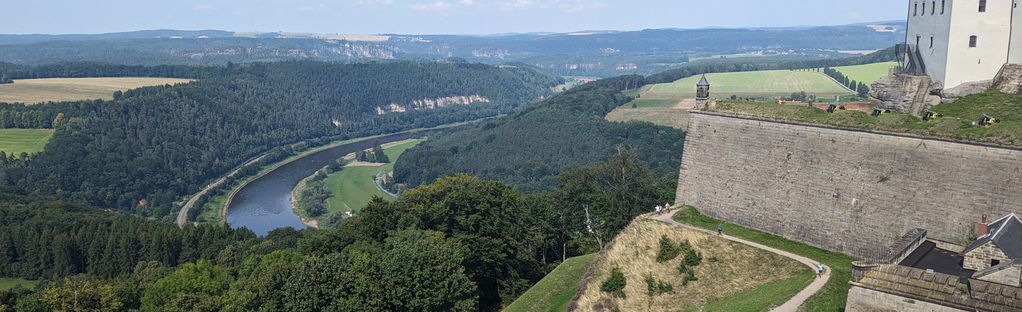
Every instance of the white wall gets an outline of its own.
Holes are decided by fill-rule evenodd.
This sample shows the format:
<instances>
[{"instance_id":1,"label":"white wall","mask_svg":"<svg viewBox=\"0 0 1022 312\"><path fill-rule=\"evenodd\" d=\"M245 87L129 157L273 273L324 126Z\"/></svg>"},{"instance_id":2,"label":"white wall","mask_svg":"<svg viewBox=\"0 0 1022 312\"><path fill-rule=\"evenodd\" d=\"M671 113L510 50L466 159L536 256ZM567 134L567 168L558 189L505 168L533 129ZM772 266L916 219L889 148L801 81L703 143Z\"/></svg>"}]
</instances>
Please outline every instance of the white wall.
<instances>
[{"instance_id":1,"label":"white wall","mask_svg":"<svg viewBox=\"0 0 1022 312\"><path fill-rule=\"evenodd\" d=\"M1009 54L1009 63L1018 64L1022 64L1022 8L1018 7L1021 5L1019 0L1013 0L1013 8L1012 29L1017 30L1012 33Z\"/></svg>"},{"instance_id":2,"label":"white wall","mask_svg":"<svg viewBox=\"0 0 1022 312\"><path fill-rule=\"evenodd\" d=\"M942 0L909 0L907 37L908 44L915 45L917 36L920 50L928 76L943 83L946 79L946 69L948 61L948 46L952 17L951 10L953 0L947 0L943 15L941 10ZM929 44L931 36L935 42L932 49ZM923 13L923 3L927 5ZM934 3L937 4L934 11ZM918 4L918 15L916 8Z\"/></svg>"},{"instance_id":3,"label":"white wall","mask_svg":"<svg viewBox=\"0 0 1022 312\"><path fill-rule=\"evenodd\" d=\"M1011 34L1012 0L988 0L986 13L977 12L979 0L956 0L952 6L951 26L949 41L948 60L944 83L946 89L953 88L963 83L976 81L991 80L1008 60L1008 47ZM976 48L969 48L969 38L972 34L978 36L978 44Z\"/></svg>"}]
</instances>

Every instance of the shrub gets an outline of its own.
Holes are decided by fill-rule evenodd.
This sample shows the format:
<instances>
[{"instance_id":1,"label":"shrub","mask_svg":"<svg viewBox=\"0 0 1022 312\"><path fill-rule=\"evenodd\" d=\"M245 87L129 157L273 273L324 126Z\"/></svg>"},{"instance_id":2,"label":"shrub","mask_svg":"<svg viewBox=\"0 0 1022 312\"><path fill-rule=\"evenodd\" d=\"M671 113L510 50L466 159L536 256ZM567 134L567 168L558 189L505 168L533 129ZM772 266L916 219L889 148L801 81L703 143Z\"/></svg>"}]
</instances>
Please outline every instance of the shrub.
<instances>
[{"instance_id":1,"label":"shrub","mask_svg":"<svg viewBox=\"0 0 1022 312\"><path fill-rule=\"evenodd\" d=\"M622 291L626 285L626 280L624 275L618 267L612 269L610 276L601 286L601 291L609 293L615 293L620 295Z\"/></svg>"},{"instance_id":2,"label":"shrub","mask_svg":"<svg viewBox=\"0 0 1022 312\"><path fill-rule=\"evenodd\" d=\"M682 250L675 244L664 234L660 239L660 249L657 255L656 259L657 263L663 263L672 260L676 258L680 255Z\"/></svg>"},{"instance_id":3,"label":"shrub","mask_svg":"<svg viewBox=\"0 0 1022 312\"><path fill-rule=\"evenodd\" d=\"M673 286L669 283L662 281L657 281L652 275L648 275L644 278L647 285L647 294L651 297L657 295L668 293L673 293Z\"/></svg>"}]
</instances>

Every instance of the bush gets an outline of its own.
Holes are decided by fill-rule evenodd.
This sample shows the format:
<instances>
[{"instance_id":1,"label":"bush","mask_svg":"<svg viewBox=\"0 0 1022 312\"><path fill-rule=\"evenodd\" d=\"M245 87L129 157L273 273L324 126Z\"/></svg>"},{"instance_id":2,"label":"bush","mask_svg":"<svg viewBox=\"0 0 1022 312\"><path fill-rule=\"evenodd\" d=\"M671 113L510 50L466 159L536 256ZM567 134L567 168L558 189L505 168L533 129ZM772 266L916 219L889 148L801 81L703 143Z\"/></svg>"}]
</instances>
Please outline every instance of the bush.
<instances>
[{"instance_id":1,"label":"bush","mask_svg":"<svg viewBox=\"0 0 1022 312\"><path fill-rule=\"evenodd\" d=\"M682 250L675 244L664 234L660 239L660 249L657 255L656 259L657 263L663 263L672 260L676 258L681 254Z\"/></svg>"},{"instance_id":2,"label":"bush","mask_svg":"<svg viewBox=\"0 0 1022 312\"><path fill-rule=\"evenodd\" d=\"M702 260L701 256L688 241L684 241L680 246L681 253L684 253L683 259L678 267L678 271L683 275L682 286L687 286L690 282L699 280L695 273L695 268L701 264Z\"/></svg>"},{"instance_id":3,"label":"bush","mask_svg":"<svg viewBox=\"0 0 1022 312\"><path fill-rule=\"evenodd\" d=\"M647 294L651 297L657 295L668 293L673 293L673 286L669 283L662 281L658 281L652 276L648 274L645 278L645 283L646 281L648 291Z\"/></svg>"},{"instance_id":4,"label":"bush","mask_svg":"<svg viewBox=\"0 0 1022 312\"><path fill-rule=\"evenodd\" d=\"M626 280L623 274L618 267L612 269L610 276L601 286L601 291L609 293L613 293L620 294L626 285Z\"/></svg>"}]
</instances>

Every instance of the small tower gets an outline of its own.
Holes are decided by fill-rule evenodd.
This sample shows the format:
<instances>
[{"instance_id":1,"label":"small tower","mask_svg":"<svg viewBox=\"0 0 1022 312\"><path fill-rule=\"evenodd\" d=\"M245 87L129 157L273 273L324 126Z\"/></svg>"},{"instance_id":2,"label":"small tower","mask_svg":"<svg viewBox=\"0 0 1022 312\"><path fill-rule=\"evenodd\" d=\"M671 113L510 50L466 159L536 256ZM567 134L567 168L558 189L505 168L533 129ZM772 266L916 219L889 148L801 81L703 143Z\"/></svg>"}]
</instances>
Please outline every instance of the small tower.
<instances>
[{"instance_id":1,"label":"small tower","mask_svg":"<svg viewBox=\"0 0 1022 312\"><path fill-rule=\"evenodd\" d=\"M710 96L710 85L704 73L699 81L696 86L697 87L696 94L696 100L702 102L709 100Z\"/></svg>"}]
</instances>

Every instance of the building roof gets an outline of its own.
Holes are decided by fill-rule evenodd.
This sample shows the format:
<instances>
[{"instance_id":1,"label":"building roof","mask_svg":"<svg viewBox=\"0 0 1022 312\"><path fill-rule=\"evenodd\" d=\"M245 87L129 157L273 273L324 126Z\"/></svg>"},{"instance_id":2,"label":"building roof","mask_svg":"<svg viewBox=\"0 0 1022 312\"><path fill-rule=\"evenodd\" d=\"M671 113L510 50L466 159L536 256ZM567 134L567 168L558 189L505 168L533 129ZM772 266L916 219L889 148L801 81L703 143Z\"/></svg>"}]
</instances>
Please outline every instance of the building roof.
<instances>
[{"instance_id":1,"label":"building roof","mask_svg":"<svg viewBox=\"0 0 1022 312\"><path fill-rule=\"evenodd\" d=\"M1022 259L1022 220L1016 214L1010 214L988 225L989 233L979 238L967 247L963 253L966 254L990 242L1002 250L1007 255L1009 259Z\"/></svg>"},{"instance_id":2,"label":"building roof","mask_svg":"<svg viewBox=\"0 0 1022 312\"><path fill-rule=\"evenodd\" d=\"M704 73L701 78L699 82L698 81L697 86L710 86L710 85Z\"/></svg>"},{"instance_id":3,"label":"building roof","mask_svg":"<svg viewBox=\"0 0 1022 312\"><path fill-rule=\"evenodd\" d=\"M901 262L900 265L925 270L932 270L936 272L966 278L970 277L976 272L964 269L962 265L964 258L963 256L955 252L937 248L936 244L930 241L924 242Z\"/></svg>"},{"instance_id":4,"label":"building roof","mask_svg":"<svg viewBox=\"0 0 1022 312\"><path fill-rule=\"evenodd\" d=\"M861 277L853 276L855 285L905 297L969 311L1022 311L1022 288L973 279L968 280L968 284L964 283L956 276L893 264L884 264L862 273Z\"/></svg>"}]
</instances>

